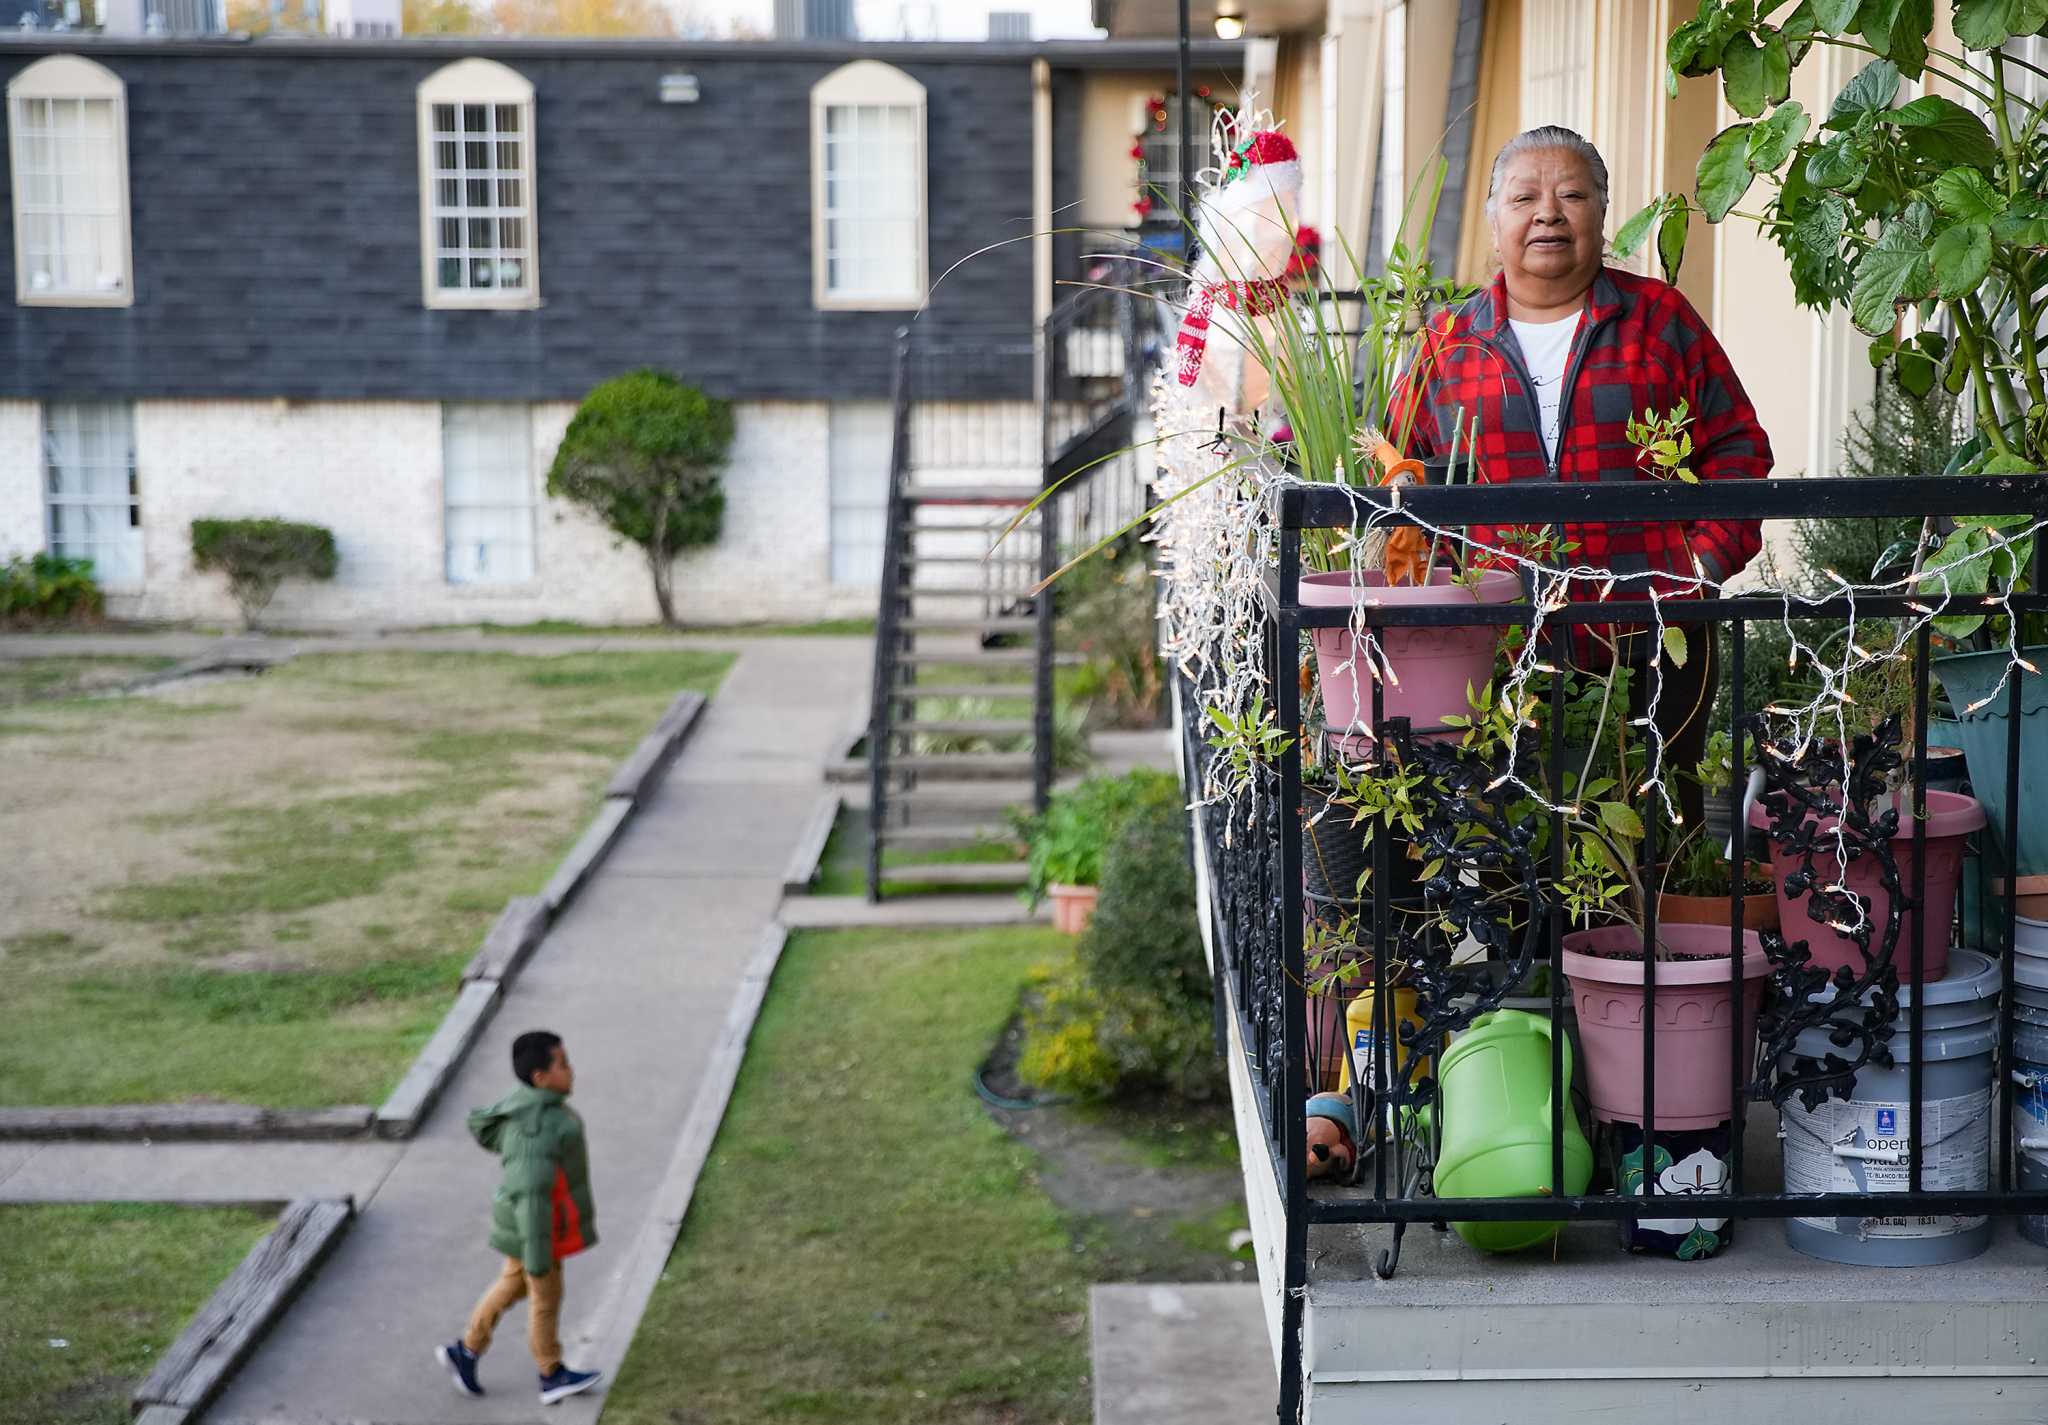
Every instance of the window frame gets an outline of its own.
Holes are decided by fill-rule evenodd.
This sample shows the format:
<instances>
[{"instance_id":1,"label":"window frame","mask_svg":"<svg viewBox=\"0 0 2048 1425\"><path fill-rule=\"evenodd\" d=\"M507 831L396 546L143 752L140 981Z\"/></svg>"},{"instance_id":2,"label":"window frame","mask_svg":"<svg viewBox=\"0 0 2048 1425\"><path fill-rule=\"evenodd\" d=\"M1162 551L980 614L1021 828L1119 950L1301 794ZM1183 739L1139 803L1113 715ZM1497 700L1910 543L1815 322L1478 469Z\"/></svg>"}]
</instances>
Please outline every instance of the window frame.
<instances>
[{"instance_id":1,"label":"window frame","mask_svg":"<svg viewBox=\"0 0 2048 1425\"><path fill-rule=\"evenodd\" d=\"M440 405L441 455L442 570L444 585L459 590L499 590L531 587L539 578L539 517L542 495L539 485L533 437L533 406L525 402L451 401ZM451 499L451 471L448 446L452 419L485 411L517 421L520 427L517 445L521 454L524 499L520 502ZM487 577L457 578L453 569L455 514L466 509L524 509L526 530L526 569L516 577Z\"/></svg>"},{"instance_id":2,"label":"window frame","mask_svg":"<svg viewBox=\"0 0 2048 1425\"><path fill-rule=\"evenodd\" d=\"M107 67L78 55L52 55L28 64L6 86L9 173L17 306L120 308L133 306L135 283L125 95L125 82ZM109 101L113 136L122 286L119 292L37 292L30 285L21 175L22 128L18 108L25 101L67 101Z\"/></svg>"},{"instance_id":3,"label":"window frame","mask_svg":"<svg viewBox=\"0 0 2048 1425\"><path fill-rule=\"evenodd\" d=\"M86 557L92 561L95 581L110 593L136 593L146 586L147 566L140 507L140 477L134 401L116 400L71 400L40 403L38 411L39 456L38 471L45 552L68 558ZM56 413L63 412L78 414L120 411L121 434L125 436L125 468L127 491L125 502L112 498L57 495L53 487ZM133 531L136 545L135 576L131 579L112 576L97 557L59 549L54 512L59 507L78 509L114 509L125 505L128 518L125 528Z\"/></svg>"},{"instance_id":4,"label":"window frame","mask_svg":"<svg viewBox=\"0 0 2048 1425\"><path fill-rule=\"evenodd\" d=\"M842 66L819 81L811 90L811 197L814 306L821 311L916 311L925 305L929 283L928 103L926 87L899 68L873 60L858 60ZM829 110L862 106L912 108L915 151L912 159L916 184L914 223L916 228L914 290L893 294L842 295L831 289L827 244L828 224L826 199L827 127Z\"/></svg>"},{"instance_id":5,"label":"window frame","mask_svg":"<svg viewBox=\"0 0 2048 1425\"><path fill-rule=\"evenodd\" d=\"M537 166L534 89L531 82L505 65L473 56L447 65L421 81L416 92L416 123L418 144L421 269L423 306L431 310L531 310L542 305L539 279ZM521 179L524 195L524 260L527 279L523 288L509 292L502 289L444 289L438 284L437 261L438 244L433 109L441 105L512 105L521 109Z\"/></svg>"}]
</instances>

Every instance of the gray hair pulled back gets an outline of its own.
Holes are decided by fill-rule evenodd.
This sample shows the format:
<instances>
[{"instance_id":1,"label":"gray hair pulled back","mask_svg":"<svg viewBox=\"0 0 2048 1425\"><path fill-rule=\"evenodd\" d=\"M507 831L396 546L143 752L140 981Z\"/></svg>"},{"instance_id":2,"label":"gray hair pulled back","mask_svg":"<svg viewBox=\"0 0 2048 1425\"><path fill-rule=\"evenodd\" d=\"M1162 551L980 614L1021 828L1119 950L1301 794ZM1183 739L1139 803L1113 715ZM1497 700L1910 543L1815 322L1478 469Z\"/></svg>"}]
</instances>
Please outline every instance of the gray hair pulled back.
<instances>
[{"instance_id":1,"label":"gray hair pulled back","mask_svg":"<svg viewBox=\"0 0 2048 1425\"><path fill-rule=\"evenodd\" d=\"M1604 215L1608 204L1609 180L1607 166L1597 148L1576 131L1561 126L1547 125L1521 132L1502 147L1493 163L1485 205L1489 218L1495 212L1502 178L1509 164L1520 155L1536 151L1561 150L1575 154L1586 163Z\"/></svg>"}]
</instances>

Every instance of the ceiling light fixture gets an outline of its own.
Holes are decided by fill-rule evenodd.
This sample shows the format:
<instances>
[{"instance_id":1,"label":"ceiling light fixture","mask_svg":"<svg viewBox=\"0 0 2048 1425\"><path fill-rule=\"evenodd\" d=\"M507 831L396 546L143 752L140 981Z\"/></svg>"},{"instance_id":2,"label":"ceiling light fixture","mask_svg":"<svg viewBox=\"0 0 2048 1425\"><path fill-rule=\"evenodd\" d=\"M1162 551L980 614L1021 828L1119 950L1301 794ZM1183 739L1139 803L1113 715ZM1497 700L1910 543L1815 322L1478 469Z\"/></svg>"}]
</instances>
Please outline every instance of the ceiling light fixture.
<instances>
[{"instance_id":1,"label":"ceiling light fixture","mask_svg":"<svg viewBox=\"0 0 2048 1425\"><path fill-rule=\"evenodd\" d=\"M1245 21L1241 15L1218 12L1214 22L1214 27L1217 38L1226 41L1240 40L1245 34Z\"/></svg>"}]
</instances>

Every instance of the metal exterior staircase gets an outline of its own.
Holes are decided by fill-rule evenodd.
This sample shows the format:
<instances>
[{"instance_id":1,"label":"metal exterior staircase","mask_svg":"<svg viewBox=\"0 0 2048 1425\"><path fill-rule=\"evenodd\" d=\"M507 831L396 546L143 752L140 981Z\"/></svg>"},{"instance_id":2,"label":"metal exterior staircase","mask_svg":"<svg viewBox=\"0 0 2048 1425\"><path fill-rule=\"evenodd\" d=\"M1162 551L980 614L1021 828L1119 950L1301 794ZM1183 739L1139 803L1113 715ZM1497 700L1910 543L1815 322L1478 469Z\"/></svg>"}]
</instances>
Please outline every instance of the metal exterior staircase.
<instances>
[{"instance_id":1,"label":"metal exterior staircase","mask_svg":"<svg viewBox=\"0 0 2048 1425\"><path fill-rule=\"evenodd\" d=\"M888 511L866 750L868 794L867 896L879 900L886 886L996 887L1022 885L1025 871L1009 812L1044 808L1055 777L1054 590L1033 591L1065 558L1143 511L1141 464L1131 455L1104 459L1132 444L1146 362L1133 306L1120 271L1056 309L1035 342L918 343L908 330L899 334Z\"/></svg>"}]
</instances>

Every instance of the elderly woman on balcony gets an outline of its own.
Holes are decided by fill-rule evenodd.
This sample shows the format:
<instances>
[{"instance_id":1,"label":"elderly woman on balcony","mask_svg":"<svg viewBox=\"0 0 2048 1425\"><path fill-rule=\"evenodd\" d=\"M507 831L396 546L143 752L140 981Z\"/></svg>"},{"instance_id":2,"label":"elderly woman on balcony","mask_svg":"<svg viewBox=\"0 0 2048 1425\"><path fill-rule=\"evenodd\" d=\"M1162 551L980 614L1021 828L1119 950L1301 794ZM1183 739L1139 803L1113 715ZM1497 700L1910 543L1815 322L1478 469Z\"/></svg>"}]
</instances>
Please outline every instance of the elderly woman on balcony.
<instances>
[{"instance_id":1,"label":"elderly woman on balcony","mask_svg":"<svg viewBox=\"0 0 2048 1425\"><path fill-rule=\"evenodd\" d=\"M1501 271L1489 286L1441 316L1426 334L1417 376L1391 413L1390 430L1414 457L1473 450L1478 479L1493 483L1532 480L1603 481L1656 479L1623 433L1631 415L1672 413L1682 401L1689 412L1693 471L1701 481L1767 477L1773 461L1768 440L1721 346L1684 296L1673 285L1605 265L1603 232L1608 203L1608 169L1595 147L1570 129L1546 127L1523 132L1502 148L1493 165L1486 206ZM1754 522L1703 522L1681 527L1654 523L1565 527L1562 537L1579 545L1568 561L1628 573L1673 574L1679 581L1656 580L1666 593L1692 593L1685 575L1722 581L1748 563L1761 546ZM1683 669L1666 662L1659 718L1672 764L1689 772L1703 752L1717 676L1712 630L1694 629ZM1619 656L1641 669L1647 665L1649 638L1621 637ZM1687 777L1681 811L1697 826L1701 796ZM1498 544L1504 531L1475 527L1475 537ZM1639 717L1647 677L1631 679Z\"/></svg>"}]
</instances>

